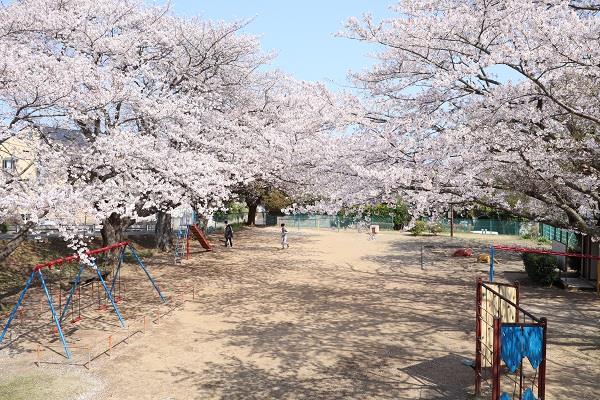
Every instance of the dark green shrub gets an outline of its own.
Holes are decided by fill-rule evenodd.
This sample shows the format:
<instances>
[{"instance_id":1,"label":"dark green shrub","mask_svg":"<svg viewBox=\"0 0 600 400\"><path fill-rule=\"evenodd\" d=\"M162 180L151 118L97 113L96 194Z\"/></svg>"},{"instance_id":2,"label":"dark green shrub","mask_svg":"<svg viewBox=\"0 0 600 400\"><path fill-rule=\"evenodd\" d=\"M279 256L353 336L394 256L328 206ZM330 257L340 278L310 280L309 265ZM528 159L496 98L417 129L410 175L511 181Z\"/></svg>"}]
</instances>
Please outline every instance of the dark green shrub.
<instances>
[{"instance_id":1,"label":"dark green shrub","mask_svg":"<svg viewBox=\"0 0 600 400\"><path fill-rule=\"evenodd\" d=\"M0 223L0 233L7 233L8 231L8 226L7 224L3 222L4 223Z\"/></svg>"},{"instance_id":2,"label":"dark green shrub","mask_svg":"<svg viewBox=\"0 0 600 400\"><path fill-rule=\"evenodd\" d=\"M524 253L522 257L526 271L532 282L544 285L550 285L558 278L559 274L558 269L559 267L557 259L553 255Z\"/></svg>"},{"instance_id":3,"label":"dark green shrub","mask_svg":"<svg viewBox=\"0 0 600 400\"><path fill-rule=\"evenodd\" d=\"M413 228L410 229L410 232L415 236L421 235L429 230L428 226L426 222L421 220L417 220Z\"/></svg>"}]
</instances>

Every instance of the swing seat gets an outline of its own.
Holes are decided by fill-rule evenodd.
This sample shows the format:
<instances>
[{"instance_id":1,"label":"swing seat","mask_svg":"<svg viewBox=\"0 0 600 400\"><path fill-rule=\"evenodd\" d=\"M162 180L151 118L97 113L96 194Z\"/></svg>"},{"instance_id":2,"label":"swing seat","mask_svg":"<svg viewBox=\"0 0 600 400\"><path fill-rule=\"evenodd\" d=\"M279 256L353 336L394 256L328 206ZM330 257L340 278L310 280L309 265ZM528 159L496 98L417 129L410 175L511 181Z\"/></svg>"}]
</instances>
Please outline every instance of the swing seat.
<instances>
[{"instance_id":1,"label":"swing seat","mask_svg":"<svg viewBox=\"0 0 600 400\"><path fill-rule=\"evenodd\" d=\"M120 296L115 296L114 299L115 303L121 303L124 299Z\"/></svg>"},{"instance_id":2,"label":"swing seat","mask_svg":"<svg viewBox=\"0 0 600 400\"><path fill-rule=\"evenodd\" d=\"M83 317L79 316L75 318L70 321L72 324L76 324L80 322L83 319L81 318Z\"/></svg>"},{"instance_id":3,"label":"swing seat","mask_svg":"<svg viewBox=\"0 0 600 400\"><path fill-rule=\"evenodd\" d=\"M106 311L108 308L108 306L104 304L96 308L97 311Z\"/></svg>"}]
</instances>

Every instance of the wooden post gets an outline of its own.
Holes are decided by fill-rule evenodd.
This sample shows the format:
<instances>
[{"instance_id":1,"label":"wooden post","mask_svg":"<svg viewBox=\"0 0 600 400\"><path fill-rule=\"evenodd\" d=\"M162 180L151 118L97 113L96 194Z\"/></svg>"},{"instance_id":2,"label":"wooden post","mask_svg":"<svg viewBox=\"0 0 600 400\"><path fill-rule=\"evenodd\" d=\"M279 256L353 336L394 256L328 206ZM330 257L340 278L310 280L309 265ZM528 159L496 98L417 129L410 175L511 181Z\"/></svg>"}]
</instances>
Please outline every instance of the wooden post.
<instances>
[{"instance_id":1,"label":"wooden post","mask_svg":"<svg viewBox=\"0 0 600 400\"><path fill-rule=\"evenodd\" d=\"M192 288L192 300L195 301L195 289L196 291L195 283Z\"/></svg>"},{"instance_id":2,"label":"wooden post","mask_svg":"<svg viewBox=\"0 0 600 400\"><path fill-rule=\"evenodd\" d=\"M108 338L108 352L110 355L112 348L112 335L109 335Z\"/></svg>"},{"instance_id":3,"label":"wooden post","mask_svg":"<svg viewBox=\"0 0 600 400\"><path fill-rule=\"evenodd\" d=\"M147 326L147 317L148 316L144 315L143 320L143 333L146 334Z\"/></svg>"},{"instance_id":4,"label":"wooden post","mask_svg":"<svg viewBox=\"0 0 600 400\"><path fill-rule=\"evenodd\" d=\"M91 369L91 348L89 348L88 351L88 370Z\"/></svg>"},{"instance_id":5,"label":"wooden post","mask_svg":"<svg viewBox=\"0 0 600 400\"><path fill-rule=\"evenodd\" d=\"M40 356L40 344L37 344L36 349L36 362L39 368L39 366L41 361Z\"/></svg>"}]
</instances>

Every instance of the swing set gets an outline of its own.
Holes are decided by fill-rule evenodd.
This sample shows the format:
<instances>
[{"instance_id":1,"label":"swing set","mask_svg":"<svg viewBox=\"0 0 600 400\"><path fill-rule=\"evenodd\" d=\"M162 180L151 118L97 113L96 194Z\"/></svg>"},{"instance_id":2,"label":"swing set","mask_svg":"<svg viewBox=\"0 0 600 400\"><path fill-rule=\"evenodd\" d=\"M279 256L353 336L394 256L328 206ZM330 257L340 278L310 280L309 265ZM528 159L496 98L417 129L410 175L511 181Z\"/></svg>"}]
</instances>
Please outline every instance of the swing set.
<instances>
[{"instance_id":1,"label":"swing set","mask_svg":"<svg viewBox=\"0 0 600 400\"><path fill-rule=\"evenodd\" d=\"M35 279L38 278L52 315L52 319L61 341L67 359L72 356L63 332L62 323L71 305L71 322L75 323L81 320L81 287L92 283L92 293L94 281L98 281L98 298L100 302L100 286L102 286L107 301L111 306L121 326L125 328L125 322L117 305L122 300L121 293L121 282L120 275L126 250L129 251L152 285L163 303L167 303L166 299L151 276L144 263L132 244L128 242L121 242L113 245L85 252L85 256L94 256L119 250L118 263L112 274L112 281L109 288L105 280L108 276L108 273L103 274L92 257L82 261L80 255L75 255L36 265L29 276L23 289L20 293L18 300L12 309L0 335L0 343L3 341L24 299L27 292L31 287ZM56 269L62 264L79 262L79 268L74 280L70 281L71 286L64 307L62 303L62 288L59 288L59 306L56 310L49 288L42 271ZM82 282L82 273L89 268L95 276ZM78 302L78 316L74 318L74 301ZM115 289L117 284L118 296L114 297Z\"/></svg>"}]
</instances>

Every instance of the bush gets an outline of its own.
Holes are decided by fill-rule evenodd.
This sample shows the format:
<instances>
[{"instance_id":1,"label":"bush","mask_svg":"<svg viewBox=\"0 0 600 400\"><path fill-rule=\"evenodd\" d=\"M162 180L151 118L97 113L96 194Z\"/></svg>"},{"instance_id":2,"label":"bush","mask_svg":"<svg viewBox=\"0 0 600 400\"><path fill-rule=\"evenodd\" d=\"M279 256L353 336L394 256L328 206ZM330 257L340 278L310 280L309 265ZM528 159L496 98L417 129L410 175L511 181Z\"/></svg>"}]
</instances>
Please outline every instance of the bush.
<instances>
[{"instance_id":1,"label":"bush","mask_svg":"<svg viewBox=\"0 0 600 400\"><path fill-rule=\"evenodd\" d=\"M550 285L557 279L559 274L558 269L558 262L555 256L543 254L538 254L524 253L522 257L526 271L532 282L544 285Z\"/></svg>"},{"instance_id":2,"label":"bush","mask_svg":"<svg viewBox=\"0 0 600 400\"><path fill-rule=\"evenodd\" d=\"M537 243L541 245L546 244L550 244L551 242L551 240L543 236L539 236L537 239Z\"/></svg>"},{"instance_id":3,"label":"bush","mask_svg":"<svg viewBox=\"0 0 600 400\"><path fill-rule=\"evenodd\" d=\"M443 227L441 224L437 223L433 224L432 223L429 227L429 231L434 235L438 235L439 233L443 232Z\"/></svg>"},{"instance_id":4,"label":"bush","mask_svg":"<svg viewBox=\"0 0 600 400\"><path fill-rule=\"evenodd\" d=\"M8 231L8 226L7 224L3 222L4 223L0 223L0 233L7 233Z\"/></svg>"},{"instance_id":5,"label":"bush","mask_svg":"<svg viewBox=\"0 0 600 400\"><path fill-rule=\"evenodd\" d=\"M417 220L413 228L410 229L410 232L415 236L421 235L427 231L428 231L428 227L426 222L421 220Z\"/></svg>"}]
</instances>

